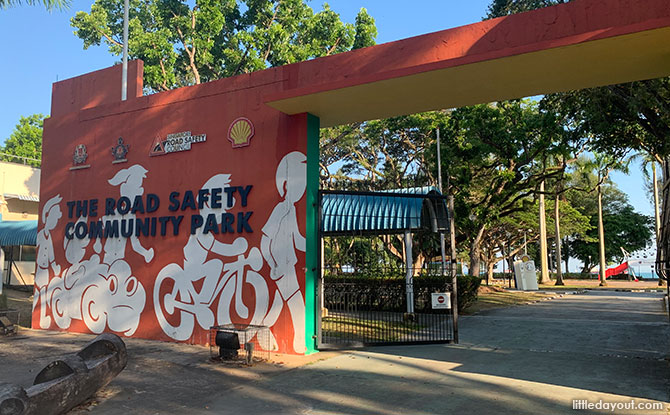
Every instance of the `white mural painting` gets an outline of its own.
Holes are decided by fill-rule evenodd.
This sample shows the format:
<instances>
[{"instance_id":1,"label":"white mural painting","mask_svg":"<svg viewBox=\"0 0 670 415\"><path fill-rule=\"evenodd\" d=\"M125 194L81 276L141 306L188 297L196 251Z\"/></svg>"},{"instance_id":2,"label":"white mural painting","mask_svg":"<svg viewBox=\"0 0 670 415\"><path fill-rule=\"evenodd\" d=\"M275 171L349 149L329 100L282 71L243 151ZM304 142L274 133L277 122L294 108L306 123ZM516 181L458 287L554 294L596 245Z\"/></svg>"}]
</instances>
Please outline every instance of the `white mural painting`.
<instances>
[{"instance_id":1,"label":"white mural painting","mask_svg":"<svg viewBox=\"0 0 670 415\"><path fill-rule=\"evenodd\" d=\"M165 334L176 340L183 341L192 336L196 320L202 329L208 329L216 323L220 325L231 323L230 308L233 303L238 316L244 319L248 318L249 310L242 298L244 287L246 267L251 268L246 273L248 281L256 291L256 304L251 324L259 324L267 307L267 287L263 278L257 272L262 266L262 258L257 248L252 248L247 255L248 243L245 237L238 237L230 244L224 243L216 239L213 233L199 232L190 236L183 250L184 256L183 266L173 263L164 267L157 276L154 288L154 303L157 319ZM212 208L210 194L199 213L203 218L213 213L219 226L222 214L235 205L235 197L229 207L224 204L217 208ZM230 186L230 174L216 174L203 185L202 189L224 189ZM219 294L216 319L212 310L212 305ZM224 259L236 258L224 264L220 258L206 259L214 254ZM162 287L173 285L166 294L161 295ZM198 292L195 283L202 280L202 286Z\"/></svg>"},{"instance_id":2,"label":"white mural painting","mask_svg":"<svg viewBox=\"0 0 670 415\"><path fill-rule=\"evenodd\" d=\"M304 196L306 189L306 158L304 154L296 151L288 154L280 161L276 174L276 184L278 192L284 199L275 207L262 231L261 249L264 257L270 268L270 276L276 283L277 287L271 309L264 320L264 325L270 326L274 325L284 306L287 305L292 320L294 332L293 348L296 353L305 353L305 302L300 290L296 268L297 260L296 250L306 252L306 240L299 230L295 205Z\"/></svg>"},{"instance_id":3,"label":"white mural painting","mask_svg":"<svg viewBox=\"0 0 670 415\"><path fill-rule=\"evenodd\" d=\"M133 335L139 326L141 313L146 303L146 293L144 287L134 275L130 266L125 260L127 237L106 238L104 246L98 237L93 246L95 253L85 259L89 239L69 238L65 237L64 244L65 258L69 264L61 273L58 264L52 265L53 277L49 280L48 268L38 264L38 268L45 268L41 271L40 282L36 287L48 280L48 286L40 290L40 316L45 316L48 306L57 326L63 329L69 328L73 319L82 320L90 331L97 334L103 332L106 327L113 331L129 336ZM145 193L141 183L146 176L147 170L138 164L118 172L108 181L111 186L120 186L120 195L132 199ZM43 257L53 256L53 246L48 232L54 229L61 215L59 204L62 198L56 196L46 203L43 212L45 224L42 238L38 237L38 252L43 252ZM130 236L133 251L142 256L147 263L153 259L153 249L145 249L136 237ZM101 221L116 219L135 219L133 214L115 215L102 216ZM51 322L46 315L44 323L40 322L41 328L48 328ZM85 217L80 217L76 223L87 221ZM36 294L35 307L38 303Z\"/></svg>"},{"instance_id":4,"label":"white mural painting","mask_svg":"<svg viewBox=\"0 0 670 415\"><path fill-rule=\"evenodd\" d=\"M296 205L306 194L306 156L298 151L285 155L277 166L275 177L276 188L282 200L275 206L261 230L260 247L250 247L246 237L238 236L230 243L222 242L214 231L199 231L189 236L183 248L183 260L165 265L156 277L153 287L153 301L156 318L163 332L174 340L185 341L192 337L197 324L203 329L243 320L252 325L274 327L283 311L287 308L293 330L293 352L305 353L305 303L298 279L298 251L305 253L306 241L299 229ZM56 195L45 203L42 213L43 228L38 232L38 249L34 308L39 307L40 327L49 328L53 321L61 329L68 329L74 320L81 320L92 333L100 333L107 329L130 337L137 331L146 302L146 291L126 259L126 255L139 255L146 264L154 260L154 248L145 248L136 235L101 238L64 238L63 247L67 264L63 267L56 263L51 233L57 226L62 216L60 195ZM137 164L117 172L107 183L119 189L119 194L131 201L144 194L143 182L148 170ZM215 218L218 230L228 210L234 207L236 200L231 191L229 200L214 207L209 196L197 213L204 218ZM227 189L231 183L231 174L216 174L204 183L200 189ZM99 218L103 222L136 219L132 211L122 215L116 212ZM276 339L271 335L271 349L278 350ZM264 265L268 264L269 276L260 275ZM87 221L92 218L79 217L74 225ZM126 251L129 238L131 250Z\"/></svg>"},{"instance_id":5,"label":"white mural painting","mask_svg":"<svg viewBox=\"0 0 670 415\"><path fill-rule=\"evenodd\" d=\"M108 181L111 185L120 187L120 196L128 198L132 202L137 196L141 196L145 193L142 184L143 180L146 176L147 170L140 165L134 165L126 169L123 169L118 172ZM117 238L106 238L104 249L105 254L103 262L107 264L112 264L115 260L124 258L127 238L120 236ZM137 236L133 234L130 237L131 245L134 251L144 257L146 263L150 263L153 258L154 254L153 248L147 249L142 246ZM123 219L130 220L135 220L135 215L131 213L119 216ZM116 218L114 216L105 216L103 220ZM99 245L94 246L95 252L100 252ZM100 239L96 239L96 244L100 244Z\"/></svg>"},{"instance_id":6,"label":"white mural painting","mask_svg":"<svg viewBox=\"0 0 670 415\"><path fill-rule=\"evenodd\" d=\"M36 260L37 266L35 276L35 288L33 302L33 310L37 307L39 302L40 310L39 327L45 329L51 325L51 317L46 315L47 307L47 289L50 275L49 271L50 267L55 275L59 275L61 271L60 266L56 263L52 237L51 233L56 227L59 220L62 216L60 205L62 198L60 195L56 195L47 201L43 206L42 217L43 228L38 231L36 240L37 244L37 253Z\"/></svg>"},{"instance_id":7,"label":"white mural painting","mask_svg":"<svg viewBox=\"0 0 670 415\"><path fill-rule=\"evenodd\" d=\"M278 165L276 176L277 190L284 200L277 204L262 230L261 247L248 249L248 241L243 237L237 237L230 245L217 240L212 233L197 233L190 236L184 248L183 267L174 262L164 267L157 276L154 288L154 303L157 319L165 334L175 340L184 341L192 337L196 320L202 329L208 329L215 324L224 325L236 320L231 315L232 309L240 319L249 319L249 325L274 326L286 304L293 324L294 336L293 348L296 353L305 353L305 305L298 281L296 249L305 252L305 237L299 233L295 204L304 196L306 188L306 156L299 152L292 152L285 156ZM206 189L229 187L231 180L230 175L218 174L209 179L201 188ZM267 280L260 273L264 258L270 269L270 278L276 282L277 288L270 308L270 292ZM213 213L218 222L225 211L235 204L215 209L209 206L209 200L199 214L204 217ZM245 303L243 294L247 290L253 290L253 311ZM277 341L271 333L271 350L278 350ZM216 319L212 310L218 296ZM202 281L200 291L195 285Z\"/></svg>"}]
</instances>

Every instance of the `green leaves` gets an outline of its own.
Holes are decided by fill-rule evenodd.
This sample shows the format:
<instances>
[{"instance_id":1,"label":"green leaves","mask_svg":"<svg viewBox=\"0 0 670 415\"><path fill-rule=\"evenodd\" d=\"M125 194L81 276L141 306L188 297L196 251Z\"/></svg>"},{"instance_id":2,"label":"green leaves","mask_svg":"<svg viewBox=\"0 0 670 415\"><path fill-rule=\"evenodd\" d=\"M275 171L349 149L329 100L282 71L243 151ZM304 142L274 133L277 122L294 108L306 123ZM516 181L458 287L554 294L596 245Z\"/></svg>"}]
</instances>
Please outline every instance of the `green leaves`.
<instances>
[{"instance_id":1,"label":"green leaves","mask_svg":"<svg viewBox=\"0 0 670 415\"><path fill-rule=\"evenodd\" d=\"M0 9L6 9L12 7L19 6L24 4L32 6L41 3L49 12L55 9L59 10L68 9L71 3L70 0L26 0L23 2L20 0L0 0Z\"/></svg>"},{"instance_id":2,"label":"green leaves","mask_svg":"<svg viewBox=\"0 0 670 415\"><path fill-rule=\"evenodd\" d=\"M486 19L494 18L536 9L562 3L565 3L571 0L493 0L488 8Z\"/></svg>"},{"instance_id":3,"label":"green leaves","mask_svg":"<svg viewBox=\"0 0 670 415\"><path fill-rule=\"evenodd\" d=\"M357 17L355 25L342 22L339 16L326 3L323 10L316 13L302 0L198 0L194 2L182 0L131 0L129 30L129 55L131 59L143 59L145 66L145 87L154 92L203 82L328 55L374 44L376 29L373 19L362 8ZM117 56L121 55L122 4L115 0L96 0L89 12L79 11L71 21L75 35L82 39L84 48L106 44L110 53Z\"/></svg>"},{"instance_id":4,"label":"green leaves","mask_svg":"<svg viewBox=\"0 0 670 415\"><path fill-rule=\"evenodd\" d=\"M40 114L35 114L27 117L21 117L10 137L6 139L5 144L0 150L4 153L36 160L26 160L6 155L0 156L2 160L29 164L36 167L40 166L42 144L42 136L44 115Z\"/></svg>"}]
</instances>

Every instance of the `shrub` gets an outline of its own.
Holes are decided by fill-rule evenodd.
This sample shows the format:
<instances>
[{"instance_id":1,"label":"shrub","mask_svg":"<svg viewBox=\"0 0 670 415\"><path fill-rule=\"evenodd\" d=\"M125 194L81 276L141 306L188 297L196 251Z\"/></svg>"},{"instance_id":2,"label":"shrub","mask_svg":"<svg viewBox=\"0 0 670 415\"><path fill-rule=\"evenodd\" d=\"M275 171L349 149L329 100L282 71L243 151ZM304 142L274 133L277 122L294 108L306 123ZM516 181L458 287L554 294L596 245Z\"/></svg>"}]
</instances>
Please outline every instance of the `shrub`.
<instances>
[{"instance_id":1,"label":"shrub","mask_svg":"<svg viewBox=\"0 0 670 415\"><path fill-rule=\"evenodd\" d=\"M345 307L344 301L355 302L359 309L372 309L388 311L405 311L404 303L405 281L404 275L397 272L378 273L327 275L323 277L326 284L326 303L335 308ZM413 278L415 297L415 311L420 312L428 312L431 308L431 293L440 292L451 290L450 277L426 275L420 275ZM465 275L459 275L457 279L459 311L471 305L477 298L477 291L481 283L481 277Z\"/></svg>"},{"instance_id":2,"label":"shrub","mask_svg":"<svg viewBox=\"0 0 670 415\"><path fill-rule=\"evenodd\" d=\"M478 297L478 289L481 284L481 277L477 276L463 275L459 275L457 279L457 288L458 306L459 312L464 310L475 302Z\"/></svg>"}]
</instances>

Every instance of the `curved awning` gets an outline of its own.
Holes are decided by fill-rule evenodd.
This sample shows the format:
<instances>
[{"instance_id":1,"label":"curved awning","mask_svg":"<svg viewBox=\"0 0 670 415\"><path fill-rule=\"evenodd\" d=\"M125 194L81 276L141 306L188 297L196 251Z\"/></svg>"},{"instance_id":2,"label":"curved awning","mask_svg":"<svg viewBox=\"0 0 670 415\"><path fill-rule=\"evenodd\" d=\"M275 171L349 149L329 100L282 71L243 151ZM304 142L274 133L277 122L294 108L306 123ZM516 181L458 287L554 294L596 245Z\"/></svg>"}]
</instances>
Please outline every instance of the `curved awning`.
<instances>
[{"instance_id":1,"label":"curved awning","mask_svg":"<svg viewBox=\"0 0 670 415\"><path fill-rule=\"evenodd\" d=\"M36 246L37 224L37 220L29 220L27 221L0 221L0 246L25 245Z\"/></svg>"},{"instance_id":2,"label":"curved awning","mask_svg":"<svg viewBox=\"0 0 670 415\"><path fill-rule=\"evenodd\" d=\"M436 232L446 230L448 223L447 209L445 199L434 186L411 188L374 192L322 191L321 200L321 232L325 235L336 235L372 233L380 234L395 233L425 229L431 230Z\"/></svg>"}]
</instances>

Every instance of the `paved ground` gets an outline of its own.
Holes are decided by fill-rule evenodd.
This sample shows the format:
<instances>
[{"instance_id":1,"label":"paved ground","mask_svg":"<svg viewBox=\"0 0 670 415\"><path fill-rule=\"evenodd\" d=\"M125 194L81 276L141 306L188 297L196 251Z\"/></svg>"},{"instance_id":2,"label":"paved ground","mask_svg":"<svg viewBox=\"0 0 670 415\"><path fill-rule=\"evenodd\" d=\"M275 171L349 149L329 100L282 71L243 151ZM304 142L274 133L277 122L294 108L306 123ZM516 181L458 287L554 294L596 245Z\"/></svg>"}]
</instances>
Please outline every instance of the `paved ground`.
<instances>
[{"instance_id":1,"label":"paved ground","mask_svg":"<svg viewBox=\"0 0 670 415\"><path fill-rule=\"evenodd\" d=\"M587 399L591 402L669 402L669 359L670 333L660 294L598 291L564 297L527 306L487 311L461 319L461 344L455 345L386 347L346 353L320 353L305 360L282 357L284 364L264 364L245 369L208 363L208 350L197 347L145 341L128 340L129 364L119 377L87 404L75 411L105 414L205 413L292 414L401 414L492 413L515 414L574 413L572 399ZM89 340L89 336L30 331L22 337L0 343L0 381L29 385L34 376L50 359L42 356L73 351ZM584 413L670 413L665 409L659 411L580 411Z\"/></svg>"}]
</instances>

